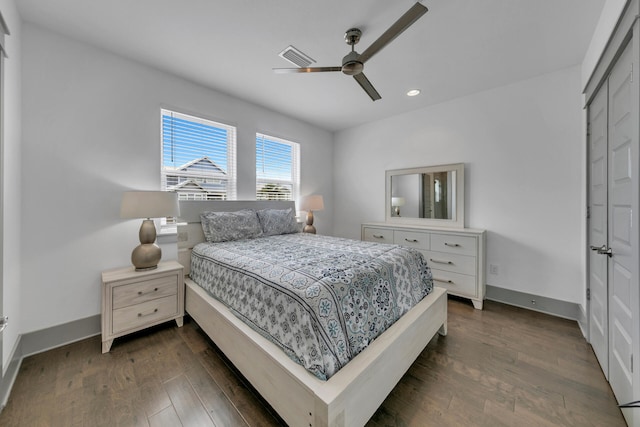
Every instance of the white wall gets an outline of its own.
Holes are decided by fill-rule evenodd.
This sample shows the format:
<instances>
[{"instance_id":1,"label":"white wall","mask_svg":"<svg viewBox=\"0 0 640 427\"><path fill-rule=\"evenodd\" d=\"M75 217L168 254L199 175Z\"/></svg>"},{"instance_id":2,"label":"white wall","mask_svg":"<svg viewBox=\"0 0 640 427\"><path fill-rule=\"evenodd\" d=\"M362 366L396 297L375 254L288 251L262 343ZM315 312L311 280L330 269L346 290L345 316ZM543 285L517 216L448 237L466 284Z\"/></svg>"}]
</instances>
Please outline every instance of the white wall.
<instances>
[{"instance_id":1,"label":"white wall","mask_svg":"<svg viewBox=\"0 0 640 427\"><path fill-rule=\"evenodd\" d=\"M2 212L2 283L3 289L1 314L9 317L9 324L3 333L2 354L3 375L9 364L12 351L16 344L20 331L21 280L20 275L21 220L20 201L21 190L20 185L21 153L21 23L14 0L0 0L0 9L11 34L5 38L9 58L5 59L4 99L3 152L1 159L3 203Z\"/></svg>"},{"instance_id":2,"label":"white wall","mask_svg":"<svg viewBox=\"0 0 640 427\"><path fill-rule=\"evenodd\" d=\"M130 189L158 189L160 177L160 107L164 106L198 114L237 126L238 142L239 199L255 199L255 132L261 132L299 142L301 146L301 195L323 193L326 209L316 215L318 228L330 230L332 226L332 183L331 165L333 153L332 134L324 130L208 89L79 42L71 40L30 24L23 26L23 139L24 143L22 175L23 213L22 332L33 331L100 313L100 274L102 270L128 265L131 251L137 244L139 221L123 221L118 217L122 191Z\"/></svg>"},{"instance_id":3,"label":"white wall","mask_svg":"<svg viewBox=\"0 0 640 427\"><path fill-rule=\"evenodd\" d=\"M571 302L579 302L584 279L581 239L584 228L581 218L584 204L582 194L581 120L582 116L580 67L576 66L528 80L464 97L423 109L338 132L335 136L334 163L335 174L334 201L334 234L359 239L361 222L384 221L385 170L464 162L466 192L465 205L466 227L487 229L487 264L499 265L499 276L488 275L487 284Z\"/></svg>"}]
</instances>

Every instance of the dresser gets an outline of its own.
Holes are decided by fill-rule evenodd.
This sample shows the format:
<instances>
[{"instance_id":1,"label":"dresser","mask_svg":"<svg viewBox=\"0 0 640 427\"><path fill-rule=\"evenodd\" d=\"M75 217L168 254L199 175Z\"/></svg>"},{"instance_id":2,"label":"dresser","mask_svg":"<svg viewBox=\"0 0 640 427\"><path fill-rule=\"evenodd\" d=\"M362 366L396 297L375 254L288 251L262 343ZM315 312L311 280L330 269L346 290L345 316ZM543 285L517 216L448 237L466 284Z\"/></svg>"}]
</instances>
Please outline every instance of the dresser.
<instances>
[{"instance_id":1,"label":"dresser","mask_svg":"<svg viewBox=\"0 0 640 427\"><path fill-rule=\"evenodd\" d=\"M184 306L184 289L183 266L174 260L159 263L157 269L145 271L135 271L133 266L102 272L102 353L109 352L114 339L121 336L174 319L179 327L183 326Z\"/></svg>"},{"instance_id":2,"label":"dresser","mask_svg":"<svg viewBox=\"0 0 640 427\"><path fill-rule=\"evenodd\" d=\"M449 294L471 299L476 309L482 309L485 292L485 230L462 228L445 228L414 225L382 223L363 223L362 228L362 240L381 243L396 244L417 249L422 253L431 269L435 286L446 288Z\"/></svg>"}]
</instances>

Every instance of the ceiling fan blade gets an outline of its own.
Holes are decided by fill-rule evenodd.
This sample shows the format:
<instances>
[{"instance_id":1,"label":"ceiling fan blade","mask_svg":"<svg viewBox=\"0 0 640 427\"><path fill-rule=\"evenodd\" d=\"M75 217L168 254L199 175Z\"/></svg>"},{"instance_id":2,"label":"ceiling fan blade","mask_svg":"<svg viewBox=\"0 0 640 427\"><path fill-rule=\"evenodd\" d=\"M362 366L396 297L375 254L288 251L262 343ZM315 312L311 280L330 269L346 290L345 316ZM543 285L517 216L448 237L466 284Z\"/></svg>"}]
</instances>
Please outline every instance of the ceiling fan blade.
<instances>
[{"instance_id":1,"label":"ceiling fan blade","mask_svg":"<svg viewBox=\"0 0 640 427\"><path fill-rule=\"evenodd\" d=\"M418 2L417 2L374 42L359 56L358 60L364 64L367 61L397 37L428 11L427 7Z\"/></svg>"},{"instance_id":2,"label":"ceiling fan blade","mask_svg":"<svg viewBox=\"0 0 640 427\"><path fill-rule=\"evenodd\" d=\"M272 70L276 73L301 73L322 72L328 72L341 71L343 67L312 67L310 68L275 68Z\"/></svg>"},{"instance_id":3,"label":"ceiling fan blade","mask_svg":"<svg viewBox=\"0 0 640 427\"><path fill-rule=\"evenodd\" d=\"M376 90L371 83L363 73L358 74L353 76L354 78L371 98L373 102L374 101L381 99L380 95Z\"/></svg>"}]
</instances>

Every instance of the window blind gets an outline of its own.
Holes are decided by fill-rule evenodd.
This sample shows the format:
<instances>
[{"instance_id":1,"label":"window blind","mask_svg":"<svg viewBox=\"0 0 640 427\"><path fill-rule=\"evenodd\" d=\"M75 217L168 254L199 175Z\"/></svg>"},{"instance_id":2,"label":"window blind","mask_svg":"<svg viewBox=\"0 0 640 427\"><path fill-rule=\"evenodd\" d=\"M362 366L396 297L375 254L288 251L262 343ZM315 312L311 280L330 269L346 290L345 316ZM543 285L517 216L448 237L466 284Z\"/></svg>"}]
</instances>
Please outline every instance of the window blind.
<instances>
[{"instance_id":1,"label":"window blind","mask_svg":"<svg viewBox=\"0 0 640 427\"><path fill-rule=\"evenodd\" d=\"M236 170L236 127L189 115L162 109L162 148L161 183L163 191L177 191L179 200L235 200L237 183Z\"/></svg>"},{"instance_id":2,"label":"window blind","mask_svg":"<svg viewBox=\"0 0 640 427\"><path fill-rule=\"evenodd\" d=\"M300 176L299 169L299 144L279 138L273 137L258 133L256 137L256 200L294 200L298 198Z\"/></svg>"}]
</instances>

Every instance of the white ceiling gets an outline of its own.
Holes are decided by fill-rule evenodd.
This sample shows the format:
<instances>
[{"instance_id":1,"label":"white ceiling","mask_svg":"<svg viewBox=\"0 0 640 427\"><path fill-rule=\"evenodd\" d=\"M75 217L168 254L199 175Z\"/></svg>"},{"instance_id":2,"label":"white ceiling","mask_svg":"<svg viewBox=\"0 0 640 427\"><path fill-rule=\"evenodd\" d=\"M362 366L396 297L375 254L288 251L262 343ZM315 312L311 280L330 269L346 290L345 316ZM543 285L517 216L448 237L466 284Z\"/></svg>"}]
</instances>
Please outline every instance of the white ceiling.
<instances>
[{"instance_id":1,"label":"white ceiling","mask_svg":"<svg viewBox=\"0 0 640 427\"><path fill-rule=\"evenodd\" d=\"M605 0L422 0L430 11L366 64L365 74L383 97L374 103L352 78L341 73L274 74L271 69L292 66L277 54L291 44L316 60L315 66L339 66L350 48L343 40L344 31L355 26L364 32L356 50L362 52L413 4L413 0L175 0L16 0L23 19L226 93L330 130L337 130L405 112L582 63ZM422 89L421 96L409 98L405 94L411 88Z\"/></svg>"}]
</instances>

